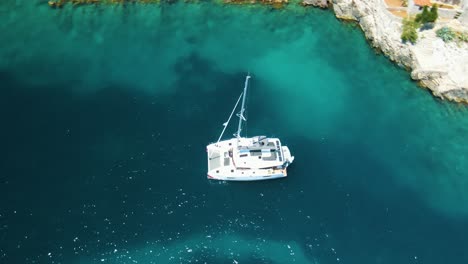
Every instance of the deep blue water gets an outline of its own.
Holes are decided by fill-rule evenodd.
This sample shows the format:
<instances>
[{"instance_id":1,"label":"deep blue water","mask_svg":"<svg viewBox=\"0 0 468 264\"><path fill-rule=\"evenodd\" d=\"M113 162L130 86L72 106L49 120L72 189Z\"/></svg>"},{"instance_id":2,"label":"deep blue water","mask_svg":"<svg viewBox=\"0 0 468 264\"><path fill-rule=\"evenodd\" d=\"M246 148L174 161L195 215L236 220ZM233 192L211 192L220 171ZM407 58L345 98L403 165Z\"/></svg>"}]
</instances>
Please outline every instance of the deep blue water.
<instances>
[{"instance_id":1,"label":"deep blue water","mask_svg":"<svg viewBox=\"0 0 468 264\"><path fill-rule=\"evenodd\" d=\"M337 21L330 12L291 5L281 11L262 6L227 6L215 3L111 6L49 9L45 1L9 1L0 2L0 93L2 155L0 170L0 263L366 263L468 263L468 109L464 106L438 100L412 82L408 74L368 47L362 33L355 26ZM263 134L280 137L296 157L286 179L265 182L237 183L212 182L206 179L206 145L216 139L242 88L246 70L253 74L248 103L248 135Z\"/></svg>"}]
</instances>

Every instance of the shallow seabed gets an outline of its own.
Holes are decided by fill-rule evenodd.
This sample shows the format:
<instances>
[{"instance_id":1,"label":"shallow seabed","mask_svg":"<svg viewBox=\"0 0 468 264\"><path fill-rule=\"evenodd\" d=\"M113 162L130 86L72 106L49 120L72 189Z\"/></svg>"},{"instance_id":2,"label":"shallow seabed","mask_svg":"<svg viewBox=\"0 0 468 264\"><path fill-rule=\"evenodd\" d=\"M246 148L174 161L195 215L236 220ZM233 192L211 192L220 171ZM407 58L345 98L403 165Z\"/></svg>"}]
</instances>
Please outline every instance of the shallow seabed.
<instances>
[{"instance_id":1,"label":"shallow seabed","mask_svg":"<svg viewBox=\"0 0 468 264\"><path fill-rule=\"evenodd\" d=\"M468 109L463 106L437 100L410 80L408 74L369 48L359 28L337 21L331 12L291 5L281 11L265 6L222 5L218 3L68 7L61 10L50 9L45 1L8 0L0 2L0 100L2 151L0 185L0 263L344 263L360 264L369 263L468 263ZM215 140L241 91L247 70L253 75L249 99L247 135L263 134L281 137L296 157L287 179L264 182L244 183L211 182L206 179L206 144Z\"/></svg>"}]
</instances>

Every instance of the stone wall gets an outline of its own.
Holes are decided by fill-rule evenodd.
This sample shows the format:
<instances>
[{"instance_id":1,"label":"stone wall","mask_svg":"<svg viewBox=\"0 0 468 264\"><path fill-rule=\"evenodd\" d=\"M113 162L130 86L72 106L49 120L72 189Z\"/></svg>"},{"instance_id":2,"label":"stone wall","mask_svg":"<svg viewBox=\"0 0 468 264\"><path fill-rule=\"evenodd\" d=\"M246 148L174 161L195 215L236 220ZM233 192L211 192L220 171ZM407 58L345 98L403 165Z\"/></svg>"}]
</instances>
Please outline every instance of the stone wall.
<instances>
[{"instance_id":1,"label":"stone wall","mask_svg":"<svg viewBox=\"0 0 468 264\"><path fill-rule=\"evenodd\" d=\"M439 18L452 19L456 16L455 15L461 10L450 9L447 9L439 8L438 11Z\"/></svg>"}]
</instances>

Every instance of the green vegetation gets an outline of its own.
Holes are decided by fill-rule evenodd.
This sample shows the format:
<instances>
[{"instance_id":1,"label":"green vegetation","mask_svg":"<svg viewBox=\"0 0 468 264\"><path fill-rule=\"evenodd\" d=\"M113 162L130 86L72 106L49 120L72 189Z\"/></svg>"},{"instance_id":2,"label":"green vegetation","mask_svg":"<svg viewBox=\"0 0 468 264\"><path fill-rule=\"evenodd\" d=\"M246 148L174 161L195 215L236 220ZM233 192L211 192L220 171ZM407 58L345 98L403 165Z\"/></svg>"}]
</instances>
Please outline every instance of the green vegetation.
<instances>
[{"instance_id":1,"label":"green vegetation","mask_svg":"<svg viewBox=\"0 0 468 264\"><path fill-rule=\"evenodd\" d=\"M441 28L436 31L436 35L440 38L445 42L448 42L456 40L456 41L468 43L468 32L459 32L455 31L451 28L445 26Z\"/></svg>"},{"instance_id":2,"label":"green vegetation","mask_svg":"<svg viewBox=\"0 0 468 264\"><path fill-rule=\"evenodd\" d=\"M455 33L451 28L447 27L442 27L436 31L436 35L440 38L445 42L448 42L453 40L456 38L456 34Z\"/></svg>"},{"instance_id":3,"label":"green vegetation","mask_svg":"<svg viewBox=\"0 0 468 264\"><path fill-rule=\"evenodd\" d=\"M430 12L430 22L435 22L438 18L438 6L435 4L433 4L433 5Z\"/></svg>"},{"instance_id":4,"label":"green vegetation","mask_svg":"<svg viewBox=\"0 0 468 264\"><path fill-rule=\"evenodd\" d=\"M417 22L413 20L409 19L404 19L403 22L403 28L401 36L402 41L405 42L410 42L413 44L417 42L418 37L416 29L419 28L420 24Z\"/></svg>"},{"instance_id":5,"label":"green vegetation","mask_svg":"<svg viewBox=\"0 0 468 264\"><path fill-rule=\"evenodd\" d=\"M416 15L416 17L415 21L423 24L428 23L433 23L437 20L438 16L438 9L437 5L434 4L430 10L430 12L427 6L424 6L422 13Z\"/></svg>"},{"instance_id":6,"label":"green vegetation","mask_svg":"<svg viewBox=\"0 0 468 264\"><path fill-rule=\"evenodd\" d=\"M468 32L458 32L457 34L457 38L461 41L463 42L467 42L468 44Z\"/></svg>"},{"instance_id":7,"label":"green vegetation","mask_svg":"<svg viewBox=\"0 0 468 264\"><path fill-rule=\"evenodd\" d=\"M408 0L401 0L401 3L403 7L407 7L408 5Z\"/></svg>"}]
</instances>

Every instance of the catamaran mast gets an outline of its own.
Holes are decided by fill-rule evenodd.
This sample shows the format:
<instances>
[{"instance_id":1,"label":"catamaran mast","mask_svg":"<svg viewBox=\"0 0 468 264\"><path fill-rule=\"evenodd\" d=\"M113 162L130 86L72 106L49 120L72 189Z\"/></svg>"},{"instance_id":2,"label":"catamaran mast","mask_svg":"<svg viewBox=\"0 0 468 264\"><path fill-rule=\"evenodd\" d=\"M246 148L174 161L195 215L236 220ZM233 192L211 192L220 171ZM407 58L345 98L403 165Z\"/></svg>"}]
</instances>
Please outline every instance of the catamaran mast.
<instances>
[{"instance_id":1,"label":"catamaran mast","mask_svg":"<svg viewBox=\"0 0 468 264\"><path fill-rule=\"evenodd\" d=\"M236 109L241 98L243 94L244 93L241 93L231 113L228 119L223 125L224 128L223 129L216 143L220 143L219 142L221 139L231 119Z\"/></svg>"},{"instance_id":2,"label":"catamaran mast","mask_svg":"<svg viewBox=\"0 0 468 264\"><path fill-rule=\"evenodd\" d=\"M240 135L242 128L242 121L246 121L246 120L243 114L244 114L245 108L245 102L247 91L249 79L252 77L249 74L246 76L244 89L243 94L241 109L239 113L236 115L239 117L239 121L238 128L236 135L237 139L238 139L242 136Z\"/></svg>"}]
</instances>

